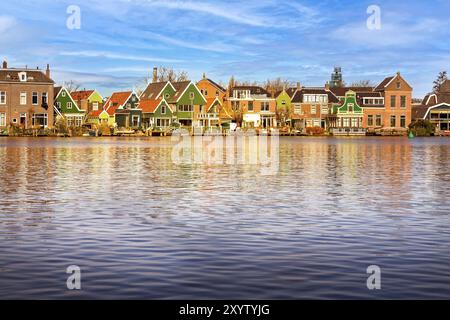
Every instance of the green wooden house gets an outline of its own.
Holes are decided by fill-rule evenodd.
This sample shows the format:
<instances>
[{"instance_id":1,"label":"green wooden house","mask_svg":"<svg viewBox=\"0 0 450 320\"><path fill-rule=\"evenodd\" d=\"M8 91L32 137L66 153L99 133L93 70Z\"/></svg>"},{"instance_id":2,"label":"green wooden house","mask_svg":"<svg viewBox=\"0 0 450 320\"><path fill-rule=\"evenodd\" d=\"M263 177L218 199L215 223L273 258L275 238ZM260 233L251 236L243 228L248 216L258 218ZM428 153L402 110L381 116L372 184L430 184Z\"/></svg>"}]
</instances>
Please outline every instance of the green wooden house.
<instances>
[{"instance_id":1,"label":"green wooden house","mask_svg":"<svg viewBox=\"0 0 450 320\"><path fill-rule=\"evenodd\" d=\"M335 135L365 135L366 131L363 127L363 116L364 112L362 107L358 103L357 99L356 92L350 90L346 92L344 101L341 105L337 105L333 106L333 113L327 118L331 134L332 133Z\"/></svg>"},{"instance_id":2,"label":"green wooden house","mask_svg":"<svg viewBox=\"0 0 450 320\"><path fill-rule=\"evenodd\" d=\"M54 91L55 95L54 100L54 109L56 116L60 116L65 118L69 127L78 127L83 125L85 118L85 111L79 108L78 104L74 100L68 90L64 87L55 87Z\"/></svg>"}]
</instances>

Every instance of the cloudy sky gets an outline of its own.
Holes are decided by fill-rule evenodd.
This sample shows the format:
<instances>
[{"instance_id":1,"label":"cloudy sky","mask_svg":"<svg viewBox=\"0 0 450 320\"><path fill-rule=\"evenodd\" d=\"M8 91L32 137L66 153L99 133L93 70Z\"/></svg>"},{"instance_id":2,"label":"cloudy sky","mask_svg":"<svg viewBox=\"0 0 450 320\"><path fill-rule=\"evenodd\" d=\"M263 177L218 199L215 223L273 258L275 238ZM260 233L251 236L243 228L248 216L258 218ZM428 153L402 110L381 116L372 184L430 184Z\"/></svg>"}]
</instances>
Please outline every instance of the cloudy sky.
<instances>
[{"instance_id":1,"label":"cloudy sky","mask_svg":"<svg viewBox=\"0 0 450 320\"><path fill-rule=\"evenodd\" d=\"M0 59L6 58L11 66L43 67L50 62L55 82L72 80L77 81L87 88L96 87L106 96L115 90L128 89L150 73L153 66L168 66L187 71L193 80L199 80L204 71L212 79L226 83L232 74L238 79L263 81L269 78L281 77L310 86L322 85L327 81L334 66L342 66L346 83L368 79L376 82L400 70L415 89L414 96L420 97L430 90L436 74L442 70L450 70L450 0L416 0L377 1L317 0L299 1L257 0L238 1L186 0L91 0L87 1L39 0L3 1L0 13ZM367 26L369 5L378 5L381 10L381 30L370 30ZM73 4L81 9L80 29L67 28L68 9Z\"/></svg>"}]
</instances>

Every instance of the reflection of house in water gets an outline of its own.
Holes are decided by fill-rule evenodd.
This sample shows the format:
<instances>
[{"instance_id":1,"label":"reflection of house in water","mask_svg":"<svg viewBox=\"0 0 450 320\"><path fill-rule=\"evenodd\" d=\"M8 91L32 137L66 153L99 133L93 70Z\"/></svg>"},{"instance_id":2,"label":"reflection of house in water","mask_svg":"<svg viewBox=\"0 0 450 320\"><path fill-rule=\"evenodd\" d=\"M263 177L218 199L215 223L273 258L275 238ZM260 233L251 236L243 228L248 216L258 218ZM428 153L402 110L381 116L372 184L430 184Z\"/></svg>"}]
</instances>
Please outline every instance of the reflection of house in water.
<instances>
[{"instance_id":1,"label":"reflection of house in water","mask_svg":"<svg viewBox=\"0 0 450 320\"><path fill-rule=\"evenodd\" d=\"M437 130L450 130L450 80L447 80L442 84L440 88L437 92L426 95L423 100L421 105L414 108L413 111L413 117L416 119L423 119L428 120L436 126Z\"/></svg>"}]
</instances>

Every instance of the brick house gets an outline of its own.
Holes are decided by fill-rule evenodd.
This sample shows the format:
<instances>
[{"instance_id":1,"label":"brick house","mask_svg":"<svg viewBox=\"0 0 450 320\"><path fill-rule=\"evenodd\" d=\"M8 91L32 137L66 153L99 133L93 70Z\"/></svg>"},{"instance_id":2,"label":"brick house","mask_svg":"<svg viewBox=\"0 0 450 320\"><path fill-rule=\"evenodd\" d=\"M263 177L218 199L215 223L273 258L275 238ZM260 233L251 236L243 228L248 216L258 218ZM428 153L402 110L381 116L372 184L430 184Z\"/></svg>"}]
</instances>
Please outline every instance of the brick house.
<instances>
[{"instance_id":1,"label":"brick house","mask_svg":"<svg viewBox=\"0 0 450 320\"><path fill-rule=\"evenodd\" d=\"M4 61L0 70L0 128L6 128L11 125L20 127L26 129L40 127L52 127L54 122L53 102L54 96L54 82L51 78L49 64L44 72L38 69L18 68L9 68L7 62Z\"/></svg>"}]
</instances>

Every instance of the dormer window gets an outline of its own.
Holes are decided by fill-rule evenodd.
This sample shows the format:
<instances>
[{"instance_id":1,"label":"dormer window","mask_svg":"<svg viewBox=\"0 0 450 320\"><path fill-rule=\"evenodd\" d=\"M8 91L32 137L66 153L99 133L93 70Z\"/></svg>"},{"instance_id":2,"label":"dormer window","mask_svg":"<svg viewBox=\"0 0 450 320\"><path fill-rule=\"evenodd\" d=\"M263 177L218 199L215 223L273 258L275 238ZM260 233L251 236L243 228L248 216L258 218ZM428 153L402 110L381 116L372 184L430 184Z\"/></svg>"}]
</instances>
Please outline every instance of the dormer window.
<instances>
[{"instance_id":1,"label":"dormer window","mask_svg":"<svg viewBox=\"0 0 450 320\"><path fill-rule=\"evenodd\" d=\"M22 82L26 82L27 80L27 76L26 72L21 72L17 75L19 76L19 80Z\"/></svg>"}]
</instances>

